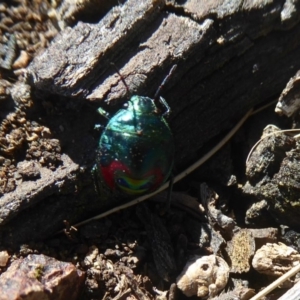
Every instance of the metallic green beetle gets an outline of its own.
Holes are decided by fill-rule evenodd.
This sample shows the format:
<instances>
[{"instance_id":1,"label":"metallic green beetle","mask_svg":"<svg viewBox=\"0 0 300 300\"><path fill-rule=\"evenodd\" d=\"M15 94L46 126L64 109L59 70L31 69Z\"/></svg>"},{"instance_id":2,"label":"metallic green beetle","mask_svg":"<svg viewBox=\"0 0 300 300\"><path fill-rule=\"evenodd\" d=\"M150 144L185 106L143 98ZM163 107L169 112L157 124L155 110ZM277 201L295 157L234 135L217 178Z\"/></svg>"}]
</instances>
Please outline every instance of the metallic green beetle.
<instances>
[{"instance_id":1,"label":"metallic green beetle","mask_svg":"<svg viewBox=\"0 0 300 300\"><path fill-rule=\"evenodd\" d=\"M155 95L154 99L142 96L132 96L128 102L127 107L118 111L113 117L109 118L109 114L99 107L98 112L108 118L109 121L100 138L95 169L96 169L101 181L101 185L105 184L115 195L120 195L124 197L138 196L155 191L167 180L170 175L172 169L174 157L174 143L172 133L164 117L170 113L170 108L164 99L158 95L175 68L175 64L168 75L158 89ZM164 108L165 112L161 114L156 104L158 100ZM126 82L122 79L127 88Z\"/></svg>"}]
</instances>

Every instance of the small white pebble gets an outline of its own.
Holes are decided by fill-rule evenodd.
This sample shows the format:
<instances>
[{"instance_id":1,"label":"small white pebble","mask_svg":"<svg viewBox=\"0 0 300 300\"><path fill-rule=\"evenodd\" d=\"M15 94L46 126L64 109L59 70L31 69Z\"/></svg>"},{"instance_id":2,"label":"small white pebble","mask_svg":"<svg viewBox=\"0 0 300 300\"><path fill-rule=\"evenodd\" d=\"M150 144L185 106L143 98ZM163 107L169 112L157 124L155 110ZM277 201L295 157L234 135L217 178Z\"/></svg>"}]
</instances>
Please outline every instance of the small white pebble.
<instances>
[{"instance_id":1,"label":"small white pebble","mask_svg":"<svg viewBox=\"0 0 300 300\"><path fill-rule=\"evenodd\" d=\"M0 267L4 267L6 266L8 261L10 257L10 255L6 252L8 251L0 251Z\"/></svg>"}]
</instances>

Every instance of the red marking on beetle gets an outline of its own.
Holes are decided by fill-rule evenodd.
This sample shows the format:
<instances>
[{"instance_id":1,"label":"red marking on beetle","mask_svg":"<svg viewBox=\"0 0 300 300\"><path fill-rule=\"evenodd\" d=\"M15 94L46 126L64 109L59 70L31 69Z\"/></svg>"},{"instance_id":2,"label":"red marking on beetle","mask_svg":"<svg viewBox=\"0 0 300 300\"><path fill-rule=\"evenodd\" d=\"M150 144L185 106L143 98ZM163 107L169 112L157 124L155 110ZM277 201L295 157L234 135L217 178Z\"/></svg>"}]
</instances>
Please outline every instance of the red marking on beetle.
<instances>
[{"instance_id":1,"label":"red marking on beetle","mask_svg":"<svg viewBox=\"0 0 300 300\"><path fill-rule=\"evenodd\" d=\"M107 167L105 167L101 166L101 172L102 170L103 177L107 185L112 189L116 188L115 187L115 180L114 175L117 170L127 172L125 173L129 173L129 169L123 164L119 161L114 161Z\"/></svg>"},{"instance_id":2,"label":"red marking on beetle","mask_svg":"<svg viewBox=\"0 0 300 300\"><path fill-rule=\"evenodd\" d=\"M100 166L102 172L103 178L108 187L112 189L112 190L116 189L116 177L115 179L116 174L121 172L127 177L133 179L142 179L140 180L147 179L145 180L152 178L152 182L151 186L148 190L148 192L155 190L161 186L164 181L164 177L162 172L160 168L155 168L137 178L132 173L128 167L119 161L113 161L110 165L106 167Z\"/></svg>"}]
</instances>

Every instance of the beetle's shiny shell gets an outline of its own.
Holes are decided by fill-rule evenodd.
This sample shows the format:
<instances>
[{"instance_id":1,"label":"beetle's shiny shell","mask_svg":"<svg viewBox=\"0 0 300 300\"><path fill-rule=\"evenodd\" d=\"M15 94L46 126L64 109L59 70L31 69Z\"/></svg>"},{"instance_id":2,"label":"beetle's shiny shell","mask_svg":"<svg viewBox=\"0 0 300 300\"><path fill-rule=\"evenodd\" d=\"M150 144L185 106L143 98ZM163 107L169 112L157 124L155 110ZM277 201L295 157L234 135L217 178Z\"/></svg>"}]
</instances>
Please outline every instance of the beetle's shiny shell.
<instances>
[{"instance_id":1,"label":"beetle's shiny shell","mask_svg":"<svg viewBox=\"0 0 300 300\"><path fill-rule=\"evenodd\" d=\"M117 112L109 121L100 139L97 167L105 184L111 190L126 196L136 196L151 192L159 188L166 181L170 174L172 168L174 156L174 150L173 137L170 129L166 121L158 112L153 100L147 97L133 96L128 102L128 107Z\"/></svg>"}]
</instances>

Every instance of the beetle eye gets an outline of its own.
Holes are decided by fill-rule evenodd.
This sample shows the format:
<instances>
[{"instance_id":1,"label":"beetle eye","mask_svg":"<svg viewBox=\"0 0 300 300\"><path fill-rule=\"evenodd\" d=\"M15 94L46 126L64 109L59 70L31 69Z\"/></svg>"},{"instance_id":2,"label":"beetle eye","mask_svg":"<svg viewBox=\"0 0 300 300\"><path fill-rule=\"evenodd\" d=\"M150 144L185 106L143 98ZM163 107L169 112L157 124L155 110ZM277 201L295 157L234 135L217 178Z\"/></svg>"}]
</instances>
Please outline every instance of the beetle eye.
<instances>
[{"instance_id":1,"label":"beetle eye","mask_svg":"<svg viewBox=\"0 0 300 300\"><path fill-rule=\"evenodd\" d=\"M123 106L123 108L128 108L128 103L124 103Z\"/></svg>"}]
</instances>

